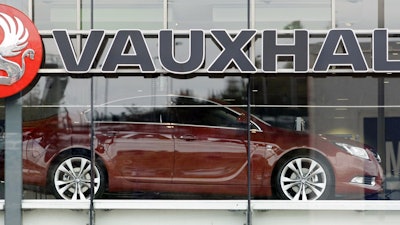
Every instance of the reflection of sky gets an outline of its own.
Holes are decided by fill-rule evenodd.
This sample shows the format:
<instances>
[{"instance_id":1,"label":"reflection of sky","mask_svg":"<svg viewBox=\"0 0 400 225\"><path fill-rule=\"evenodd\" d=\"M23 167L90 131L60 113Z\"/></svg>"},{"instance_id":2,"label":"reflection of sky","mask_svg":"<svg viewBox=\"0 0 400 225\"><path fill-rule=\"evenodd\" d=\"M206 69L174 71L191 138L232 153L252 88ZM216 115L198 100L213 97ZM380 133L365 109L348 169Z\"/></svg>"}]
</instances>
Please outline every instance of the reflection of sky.
<instances>
[{"instance_id":1,"label":"reflection of sky","mask_svg":"<svg viewBox=\"0 0 400 225\"><path fill-rule=\"evenodd\" d=\"M336 21L336 26L358 29L374 29L377 25L377 10L378 0L256 0L255 19L257 28L265 28L282 29L292 21L300 20L306 29L326 29L331 23L331 1L335 3ZM247 0L206 0L202 1L194 0L175 0L168 2L168 28L175 29L188 29L193 28L210 29L214 28L233 29L247 28ZM95 4L95 28L102 29L120 29L124 28L151 29L165 28L163 24L163 0L97 0ZM76 0L36 0L35 5L35 23L39 29L48 29L59 28L76 29ZM390 28L395 28L400 16L398 12L400 5L400 0L385 0L386 25ZM88 19L88 5L84 3L82 11L84 29L87 29Z\"/></svg>"},{"instance_id":2,"label":"reflection of sky","mask_svg":"<svg viewBox=\"0 0 400 225\"><path fill-rule=\"evenodd\" d=\"M385 27L392 29L400 29L399 20L400 22L400 15L399 11L400 7L400 1L398 0L385 0Z\"/></svg>"},{"instance_id":3,"label":"reflection of sky","mask_svg":"<svg viewBox=\"0 0 400 225\"><path fill-rule=\"evenodd\" d=\"M377 27L378 21L377 8L378 8L377 4L378 0L336 0L336 26L341 28L364 29L372 29Z\"/></svg>"},{"instance_id":4,"label":"reflection of sky","mask_svg":"<svg viewBox=\"0 0 400 225\"><path fill-rule=\"evenodd\" d=\"M209 79L208 77L200 77L189 79L173 79L165 77L154 79L138 77L131 78L121 77L117 79L110 79L106 82L104 78L96 78L95 83L96 93L96 101L102 102L123 97L127 95L136 95L176 93L188 90L195 95L205 98L213 94L220 94L227 85L226 79L220 78ZM179 1L175 0L169 3L169 28L183 29L196 28L208 29L216 27L226 29L237 29L246 28L247 24L242 22L247 19L247 0L237 0L233 1L223 0L206 1L190 0ZM277 15L273 14L262 17L267 19L273 16L273 23L281 23L278 21L289 21L298 17L305 25L310 24L309 29L325 29L330 19L330 0L256 0L256 19L260 19L260 14L267 12L274 12L271 8L282 12L286 10L297 13L293 14L281 13ZM374 29L377 25L377 8L378 0L336 0L336 27L358 29ZM76 1L58 0L37 0L36 5L45 4L49 7L35 7L37 17L35 23L42 29L65 28L71 29L68 24L75 24L76 17L74 13L66 14L59 14L54 12L70 9L74 12ZM70 79L65 95L65 103L80 103L85 104L89 103L90 79ZM162 12L162 1L144 1L120 0L114 1L103 0L95 2L96 8L100 8L104 11L111 4L114 13L127 13L126 4L135 4L135 8L142 6L149 10L153 10L157 12ZM398 24L400 15L397 11L400 7L400 0L385 0L386 26L393 29L399 29ZM149 18L141 14L141 27L136 29L145 29L146 21L151 21L150 29L155 29L154 25L158 25L160 30L162 27L161 16L155 19L152 14L148 14ZM177 59L185 60L188 55L183 53L188 47L188 43L182 40L181 45L177 46L178 51ZM207 49L207 56L213 56L206 59L208 65L218 53L218 48ZM101 20L95 21L96 28L103 29L102 22L108 21L107 16L111 17L113 13L105 13ZM111 18L116 29L133 27L117 27L125 26L127 21L121 24L114 20L125 17L121 16ZM152 40L149 45L152 56L157 56L156 42ZM55 54L54 44L50 45L46 43L46 52ZM305 21L317 21L312 25ZM193 7L201 4L207 5L203 7ZM106 28L111 30L110 24L106 24ZM262 29L277 27L266 27L262 24ZM320 9L327 13L325 15L321 14ZM155 60L156 66L159 67L159 62ZM211 9L211 14L205 13ZM134 15L130 14L131 21ZM200 17L207 17L205 20Z\"/></svg>"},{"instance_id":5,"label":"reflection of sky","mask_svg":"<svg viewBox=\"0 0 400 225\"><path fill-rule=\"evenodd\" d=\"M336 0L336 26L341 28L364 29L372 29L377 28L378 24L378 0ZM385 18L385 27L392 29L399 29L400 14L397 12L400 7L400 0L384 0Z\"/></svg>"}]
</instances>

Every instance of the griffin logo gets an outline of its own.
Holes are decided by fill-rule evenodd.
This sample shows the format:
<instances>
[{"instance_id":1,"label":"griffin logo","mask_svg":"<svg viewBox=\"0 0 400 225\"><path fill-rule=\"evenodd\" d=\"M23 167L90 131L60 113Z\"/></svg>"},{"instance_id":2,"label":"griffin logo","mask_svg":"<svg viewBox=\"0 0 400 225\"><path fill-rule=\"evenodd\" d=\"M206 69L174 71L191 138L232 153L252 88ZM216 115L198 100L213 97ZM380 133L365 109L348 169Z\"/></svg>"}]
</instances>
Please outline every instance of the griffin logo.
<instances>
[{"instance_id":1,"label":"griffin logo","mask_svg":"<svg viewBox=\"0 0 400 225\"><path fill-rule=\"evenodd\" d=\"M34 80L42 62L42 51L43 53L41 38L36 28L30 19L23 13L16 9L6 5L0 4L0 97L7 97L15 94L21 91L29 85Z\"/></svg>"}]
</instances>

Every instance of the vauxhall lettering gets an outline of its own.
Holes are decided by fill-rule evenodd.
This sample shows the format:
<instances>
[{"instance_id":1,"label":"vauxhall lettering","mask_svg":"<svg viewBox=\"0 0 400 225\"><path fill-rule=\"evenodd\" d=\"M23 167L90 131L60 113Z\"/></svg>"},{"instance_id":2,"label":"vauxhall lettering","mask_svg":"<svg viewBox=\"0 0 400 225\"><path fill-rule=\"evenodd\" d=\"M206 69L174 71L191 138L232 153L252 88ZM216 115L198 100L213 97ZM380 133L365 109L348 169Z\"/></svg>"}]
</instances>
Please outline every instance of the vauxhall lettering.
<instances>
[{"instance_id":1,"label":"vauxhall lettering","mask_svg":"<svg viewBox=\"0 0 400 225\"><path fill-rule=\"evenodd\" d=\"M309 65L309 46L308 41L309 35L306 30L299 30L295 31L294 36L294 45L277 45L277 32L274 30L267 30L263 32L262 64L262 68L264 72L277 72L277 55L294 55L294 68L296 72L304 72L308 71Z\"/></svg>"},{"instance_id":2,"label":"vauxhall lettering","mask_svg":"<svg viewBox=\"0 0 400 225\"><path fill-rule=\"evenodd\" d=\"M140 31L136 30L121 30L117 32L109 50L108 54L106 56L103 68L102 69L103 72L116 72L118 66L139 66L142 72L150 73L155 71L155 67L153 63L152 59L143 35ZM133 53L130 53L130 46L132 49Z\"/></svg>"},{"instance_id":3,"label":"vauxhall lettering","mask_svg":"<svg viewBox=\"0 0 400 225\"><path fill-rule=\"evenodd\" d=\"M192 30L190 33L190 46L189 59L184 62L178 62L175 58L174 54L175 50L175 43L173 35L172 30L162 30L159 34L159 52L160 62L163 67L168 71L174 73L190 73L195 71L199 69L202 65L204 61L205 55L205 38L204 31L200 30Z\"/></svg>"},{"instance_id":4,"label":"vauxhall lettering","mask_svg":"<svg viewBox=\"0 0 400 225\"><path fill-rule=\"evenodd\" d=\"M314 66L314 71L319 72L327 72L330 66L351 66L354 72L365 72L368 70L367 65L360 46L354 33L352 30L330 30L323 44L317 59ZM340 53L339 46L343 46L343 52Z\"/></svg>"},{"instance_id":5,"label":"vauxhall lettering","mask_svg":"<svg viewBox=\"0 0 400 225\"><path fill-rule=\"evenodd\" d=\"M140 30L119 30L115 34L107 52L102 56L99 49L106 43L104 30L91 30L80 54L76 54L67 30L53 30L53 35L66 71L70 73L85 73L98 65L94 65L95 59L104 58L100 66L101 72L108 73L116 73L118 68L136 66L144 73L156 73L155 60L168 72L178 74L187 74L195 72L205 66L206 59L212 63L206 68L208 73L223 73L231 66L235 66L242 73L277 73L278 56L293 56L293 72L310 72L327 73L332 66L344 66L351 67L354 72L367 72L369 68L357 37L353 30L345 29L335 29L328 32L317 54L314 65L309 66L310 54L310 36L308 30L295 30L293 34L293 44L278 44L278 32L274 30L264 30L258 38L261 38L260 61L262 68L258 69L246 50L255 45L257 30L246 29L232 35L226 30L210 30L210 41L221 51L212 60L206 51L206 34L204 30L190 30L187 35L189 45L188 49L189 53L185 60L177 60L175 35L172 30L160 30L158 34L158 56L152 55L149 50L148 41ZM371 46L372 50L372 69L376 72L400 72L400 61L389 59L389 50L388 46L389 38L387 29L377 29L372 32Z\"/></svg>"},{"instance_id":6,"label":"vauxhall lettering","mask_svg":"<svg viewBox=\"0 0 400 225\"><path fill-rule=\"evenodd\" d=\"M53 36L55 40L63 62L65 68L67 72L73 73L77 73L88 72L91 68L104 37L104 31L98 30L92 30L89 35L86 44L78 60L77 58L74 52L75 52L73 48L72 43L68 35L66 30L53 30Z\"/></svg>"},{"instance_id":7,"label":"vauxhall lettering","mask_svg":"<svg viewBox=\"0 0 400 225\"><path fill-rule=\"evenodd\" d=\"M216 30L212 30L211 33L214 38L223 49L220 55L216 58L208 69L209 72L213 72L220 73L226 70L232 61L238 67L240 71L245 73L252 72L256 72L256 67L252 64L250 60L246 54L242 49L249 43L256 33L256 30L242 30L233 40L230 36L226 31Z\"/></svg>"},{"instance_id":8,"label":"vauxhall lettering","mask_svg":"<svg viewBox=\"0 0 400 225\"><path fill-rule=\"evenodd\" d=\"M389 45L388 38L388 31L385 29L376 29L378 30L374 30L373 37L372 46L374 58L373 63L373 68L375 72L399 72L400 70L400 61L393 60L389 60L388 57L388 51L389 53L388 46Z\"/></svg>"}]
</instances>

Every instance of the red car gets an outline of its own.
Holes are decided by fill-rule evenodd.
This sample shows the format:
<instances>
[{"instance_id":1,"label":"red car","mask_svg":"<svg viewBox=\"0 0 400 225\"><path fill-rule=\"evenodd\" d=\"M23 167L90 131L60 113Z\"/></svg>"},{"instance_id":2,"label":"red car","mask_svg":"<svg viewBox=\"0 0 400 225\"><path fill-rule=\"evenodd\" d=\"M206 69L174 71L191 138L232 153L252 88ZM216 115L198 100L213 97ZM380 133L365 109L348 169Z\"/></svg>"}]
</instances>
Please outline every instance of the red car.
<instances>
[{"instance_id":1,"label":"red car","mask_svg":"<svg viewBox=\"0 0 400 225\"><path fill-rule=\"evenodd\" d=\"M383 176L377 154L358 143L276 128L255 117L251 117L251 143L247 141L248 136L246 115L239 109L235 109L212 101L185 96L165 95L128 98L95 106L93 110L68 110L43 120L24 123L23 133L24 143L23 148L24 184L42 187L61 199L86 199L90 197L91 166L91 144L95 150L94 191L96 199L105 193L150 192L204 194L230 196L246 196L248 189L247 169L248 165L248 147L251 152L251 192L254 197L300 200L330 199L336 196L362 196L382 192ZM95 138L91 141L91 132ZM92 127L91 120L92 116L94 122Z\"/></svg>"}]
</instances>

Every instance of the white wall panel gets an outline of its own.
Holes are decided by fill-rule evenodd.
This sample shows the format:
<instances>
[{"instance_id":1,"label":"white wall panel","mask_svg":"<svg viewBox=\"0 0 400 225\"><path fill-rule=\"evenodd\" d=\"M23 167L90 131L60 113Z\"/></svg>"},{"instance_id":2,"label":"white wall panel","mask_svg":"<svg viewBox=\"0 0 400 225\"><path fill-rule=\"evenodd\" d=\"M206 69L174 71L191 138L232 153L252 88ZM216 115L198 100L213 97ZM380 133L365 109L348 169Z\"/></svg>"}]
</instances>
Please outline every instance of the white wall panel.
<instances>
[{"instance_id":1,"label":"white wall panel","mask_svg":"<svg viewBox=\"0 0 400 225\"><path fill-rule=\"evenodd\" d=\"M186 201L160 200L96 200L94 204L96 208L95 217L95 225L102 225L205 225L245 225L247 200L211 201L200 201L190 200ZM363 225L374 224L387 225L398 224L400 220L400 201L326 201L304 202L272 201L252 201L252 219L253 225L266 225L270 224L289 225L297 224L322 225L335 225L342 224ZM24 200L22 204L23 210L23 225L43 225L47 224L68 225L84 225L89 224L89 201L40 200ZM0 225L4 225L4 209L0 213Z\"/></svg>"}]
</instances>

